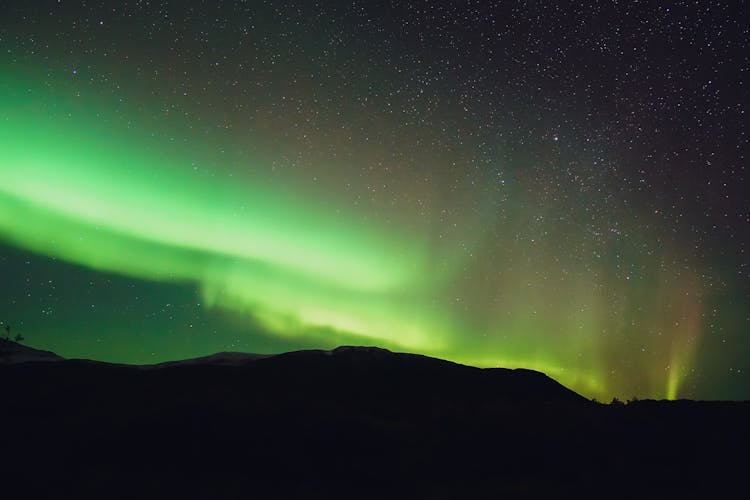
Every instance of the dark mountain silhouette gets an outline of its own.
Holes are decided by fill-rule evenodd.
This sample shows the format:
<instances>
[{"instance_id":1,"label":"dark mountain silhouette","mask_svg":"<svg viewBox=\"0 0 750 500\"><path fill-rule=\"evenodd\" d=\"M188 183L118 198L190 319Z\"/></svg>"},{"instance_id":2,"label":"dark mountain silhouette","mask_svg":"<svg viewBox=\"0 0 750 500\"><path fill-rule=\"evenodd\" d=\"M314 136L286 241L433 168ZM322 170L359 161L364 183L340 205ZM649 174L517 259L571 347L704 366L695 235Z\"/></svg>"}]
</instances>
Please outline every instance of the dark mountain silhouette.
<instances>
[{"instance_id":1,"label":"dark mountain silhouette","mask_svg":"<svg viewBox=\"0 0 750 500\"><path fill-rule=\"evenodd\" d=\"M204 364L228 366L239 366L252 361L271 356L269 355L255 354L239 352L222 352L202 357L183 360L169 361L151 365L142 365L141 368L146 369L156 369L179 366L196 365Z\"/></svg>"},{"instance_id":2,"label":"dark mountain silhouette","mask_svg":"<svg viewBox=\"0 0 750 500\"><path fill-rule=\"evenodd\" d=\"M145 497L230 498L659 498L714 497L742 484L746 461L734 459L747 451L749 403L641 401L624 405L602 405L589 401L541 373L528 370L480 369L429 357L374 348L342 347L329 351L301 351L271 356L228 353L145 367L72 360L42 359L0 365L0 380L4 381L0 418L3 480L0 487L10 492L20 488L25 497L73 497L122 498Z\"/></svg>"},{"instance_id":3,"label":"dark mountain silhouette","mask_svg":"<svg viewBox=\"0 0 750 500\"><path fill-rule=\"evenodd\" d=\"M5 364L13 364L34 361L61 361L63 358L52 352L35 349L16 342L4 339L0 339L0 365Z\"/></svg>"}]
</instances>

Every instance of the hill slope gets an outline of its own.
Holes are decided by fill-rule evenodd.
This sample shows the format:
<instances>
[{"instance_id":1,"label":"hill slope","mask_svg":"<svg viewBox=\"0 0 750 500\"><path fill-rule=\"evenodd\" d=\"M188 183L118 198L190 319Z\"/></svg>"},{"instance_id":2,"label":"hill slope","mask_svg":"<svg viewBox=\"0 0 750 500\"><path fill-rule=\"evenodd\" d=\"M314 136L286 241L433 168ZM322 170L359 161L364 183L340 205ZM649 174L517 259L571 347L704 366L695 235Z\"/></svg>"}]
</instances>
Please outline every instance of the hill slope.
<instances>
[{"instance_id":1,"label":"hill slope","mask_svg":"<svg viewBox=\"0 0 750 500\"><path fill-rule=\"evenodd\" d=\"M371 348L342 347L331 351L301 351L266 357L226 354L148 368L73 360L18 363L0 366L4 386L0 428L6 429L0 461L6 491L21 486L26 496L121 498L143 497L236 498L516 498L581 497L664 498L711 496L742 484L745 462L733 458L748 449L748 403L641 402L620 407L594 404L542 374L527 370L479 369L432 358Z\"/></svg>"},{"instance_id":2,"label":"hill slope","mask_svg":"<svg viewBox=\"0 0 750 500\"><path fill-rule=\"evenodd\" d=\"M0 365L21 363L37 361L61 361L63 358L52 352L35 349L16 342L0 339Z\"/></svg>"}]
</instances>

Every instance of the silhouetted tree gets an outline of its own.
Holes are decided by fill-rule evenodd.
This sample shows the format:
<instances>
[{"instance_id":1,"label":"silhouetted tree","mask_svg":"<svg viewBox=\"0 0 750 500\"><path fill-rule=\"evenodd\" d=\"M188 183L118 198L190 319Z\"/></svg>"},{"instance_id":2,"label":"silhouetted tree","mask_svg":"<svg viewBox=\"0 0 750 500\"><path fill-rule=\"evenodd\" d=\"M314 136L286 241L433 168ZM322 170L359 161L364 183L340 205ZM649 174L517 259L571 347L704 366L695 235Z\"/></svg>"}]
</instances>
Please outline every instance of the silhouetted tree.
<instances>
[{"instance_id":1,"label":"silhouetted tree","mask_svg":"<svg viewBox=\"0 0 750 500\"><path fill-rule=\"evenodd\" d=\"M615 397L614 397L610 403L611 405L620 406L624 404L622 401Z\"/></svg>"},{"instance_id":2,"label":"silhouetted tree","mask_svg":"<svg viewBox=\"0 0 750 500\"><path fill-rule=\"evenodd\" d=\"M6 335L6 340L10 340L10 330L11 328L9 324L7 324L5 325Z\"/></svg>"},{"instance_id":3,"label":"silhouetted tree","mask_svg":"<svg viewBox=\"0 0 750 500\"><path fill-rule=\"evenodd\" d=\"M15 339L14 339L16 343L19 343L24 340L24 337L20 334L16 334Z\"/></svg>"}]
</instances>

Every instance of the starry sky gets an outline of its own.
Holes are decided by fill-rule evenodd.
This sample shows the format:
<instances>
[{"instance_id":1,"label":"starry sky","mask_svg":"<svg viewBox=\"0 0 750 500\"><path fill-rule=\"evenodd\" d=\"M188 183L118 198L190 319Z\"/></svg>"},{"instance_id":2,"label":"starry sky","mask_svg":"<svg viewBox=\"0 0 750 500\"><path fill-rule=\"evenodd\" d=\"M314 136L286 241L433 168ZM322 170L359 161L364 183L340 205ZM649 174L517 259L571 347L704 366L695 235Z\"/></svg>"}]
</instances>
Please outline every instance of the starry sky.
<instances>
[{"instance_id":1,"label":"starry sky","mask_svg":"<svg viewBox=\"0 0 750 500\"><path fill-rule=\"evenodd\" d=\"M0 319L25 336L27 344L66 356L132 363L150 363L229 350L268 353L351 344L421 353L478 366L524 367L540 370L588 397L750 399L750 216L747 122L750 16L745 2L567 1L146 1L96 2L5 0L0 7Z\"/></svg>"}]
</instances>

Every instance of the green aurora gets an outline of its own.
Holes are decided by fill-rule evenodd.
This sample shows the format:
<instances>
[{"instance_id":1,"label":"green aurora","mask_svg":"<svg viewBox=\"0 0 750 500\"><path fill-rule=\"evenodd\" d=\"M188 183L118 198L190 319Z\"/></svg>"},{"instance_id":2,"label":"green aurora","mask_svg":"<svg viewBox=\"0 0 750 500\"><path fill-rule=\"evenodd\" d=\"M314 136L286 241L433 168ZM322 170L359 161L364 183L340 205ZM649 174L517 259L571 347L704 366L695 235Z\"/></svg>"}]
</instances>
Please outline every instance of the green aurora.
<instances>
[{"instance_id":1,"label":"green aurora","mask_svg":"<svg viewBox=\"0 0 750 500\"><path fill-rule=\"evenodd\" d=\"M702 303L697 279L689 273L673 272L665 262L677 262L675 250L664 249L649 262L632 256L629 266L640 271L640 284L626 283L609 272L608 254L627 255L630 247L643 244L649 235L617 247L589 250L603 255L598 266L581 263L565 247L577 229L550 225L544 231L550 238L530 247L512 239L525 225L518 212L528 205L529 190L519 184L507 204L510 215L500 227L502 244L488 255L486 242L477 234L466 248L466 232L449 234L442 248L464 245L462 251L435 253L431 227L363 219L362 214L331 197L295 185L287 188L252 175L252 164L231 178L214 175L210 169L194 169L196 150L161 144L148 134L150 123L137 127L138 118L113 112L111 104L82 99L6 78L0 83L3 110L0 116L0 237L13 245L95 270L141 280L195 285L203 301L213 312L239 315L286 342L329 347L342 340L437 356L477 366L526 367L542 371L589 397L679 397L683 379L689 371L701 331ZM54 333L53 325L27 333L41 348ZM145 362L136 355L108 351L99 357L122 362ZM557 280L539 276L539 267L554 268ZM468 229L487 222L481 214L465 223ZM212 156L212 144L204 144L198 155ZM648 341L637 342L638 332L649 332ZM190 143L187 132L180 144Z\"/></svg>"}]
</instances>

